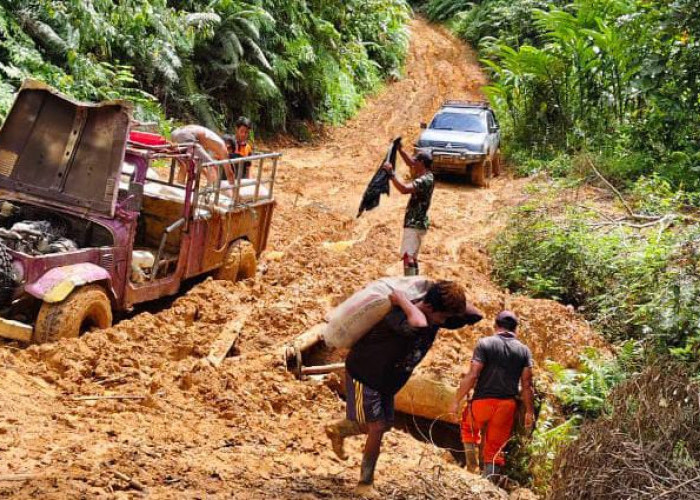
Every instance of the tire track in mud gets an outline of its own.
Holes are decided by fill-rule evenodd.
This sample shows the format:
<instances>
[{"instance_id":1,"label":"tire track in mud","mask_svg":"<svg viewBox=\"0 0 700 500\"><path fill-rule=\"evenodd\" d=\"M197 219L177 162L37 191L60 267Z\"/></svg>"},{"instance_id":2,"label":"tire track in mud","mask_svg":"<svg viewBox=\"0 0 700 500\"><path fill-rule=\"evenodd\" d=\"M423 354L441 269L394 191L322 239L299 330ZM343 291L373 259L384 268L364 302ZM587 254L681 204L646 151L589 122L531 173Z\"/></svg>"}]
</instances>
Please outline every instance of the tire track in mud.
<instances>
[{"instance_id":1,"label":"tire track in mud","mask_svg":"<svg viewBox=\"0 0 700 500\"><path fill-rule=\"evenodd\" d=\"M445 97L476 97L485 81L472 52L444 31L416 19L405 78L372 97L354 120L333 130L319 145L285 148L277 191L278 202L268 249L256 281L232 284L208 279L174 301L169 309L153 314L146 311L109 329L75 339L20 350L0 348L0 404L7 410L0 417L0 474L39 473L32 481L0 483L0 496L61 499L82 497L129 498L139 495L118 474L124 474L147 486L149 498L314 498L321 496L350 499L359 466L361 440L350 440L351 461L339 462L329 450L321 429L324 422L339 415L344 407L330 387L314 382L299 383L282 368L276 347L319 321L326 311L368 281L401 269L397 254L405 198L393 193L379 208L357 220L353 218L362 193L392 136L404 135L407 144L417 137L419 121L429 119ZM427 236L421 263L429 275L464 282L471 300L491 317L506 304L524 317L523 335L540 363L549 357L569 365L583 346L599 342L584 322L559 304L506 295L490 281L486 244L505 222L508 208L522 200L525 181L500 178L487 191L458 183L438 183L431 211L433 225ZM500 498L495 489L450 464L443 452L397 431L388 434L378 469L378 487L381 493L407 499L419 496L415 478L436 482L442 490L464 498ZM478 337L489 332L487 321L473 328L442 334L420 371L453 383ZM244 308L249 314L237 348L239 354L215 369L204 360L223 325ZM75 401L70 397L77 395L143 395L143 400ZM435 466L442 471L439 480L423 475Z\"/></svg>"}]
</instances>

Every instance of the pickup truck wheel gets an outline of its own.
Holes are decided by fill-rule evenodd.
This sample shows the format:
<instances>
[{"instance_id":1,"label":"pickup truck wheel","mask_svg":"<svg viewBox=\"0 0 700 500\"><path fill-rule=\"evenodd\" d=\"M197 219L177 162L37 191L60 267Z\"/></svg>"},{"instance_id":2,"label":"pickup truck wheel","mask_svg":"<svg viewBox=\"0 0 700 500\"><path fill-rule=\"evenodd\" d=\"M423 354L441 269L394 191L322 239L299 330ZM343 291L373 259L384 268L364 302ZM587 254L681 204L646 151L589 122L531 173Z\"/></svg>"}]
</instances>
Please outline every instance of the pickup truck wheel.
<instances>
[{"instance_id":1,"label":"pickup truck wheel","mask_svg":"<svg viewBox=\"0 0 700 500\"><path fill-rule=\"evenodd\" d=\"M238 275L239 280L254 278L257 270L257 259L254 246L248 241L241 241L241 257Z\"/></svg>"},{"instance_id":2,"label":"pickup truck wheel","mask_svg":"<svg viewBox=\"0 0 700 500\"><path fill-rule=\"evenodd\" d=\"M476 164L472 167L471 174L471 183L476 186L481 187L489 187L489 180L491 172L491 160L487 160L483 162Z\"/></svg>"},{"instance_id":3,"label":"pickup truck wheel","mask_svg":"<svg viewBox=\"0 0 700 500\"><path fill-rule=\"evenodd\" d=\"M33 340L36 343L52 342L62 338L76 338L94 328L109 328L112 324L112 313L110 301L101 287L97 285L88 285L75 290L61 303L42 303L34 329Z\"/></svg>"},{"instance_id":4,"label":"pickup truck wheel","mask_svg":"<svg viewBox=\"0 0 700 500\"><path fill-rule=\"evenodd\" d=\"M493 176L496 177L500 176L501 170L501 153L499 148L495 154L492 163Z\"/></svg>"},{"instance_id":5,"label":"pickup truck wheel","mask_svg":"<svg viewBox=\"0 0 700 500\"><path fill-rule=\"evenodd\" d=\"M214 277L218 280L225 280L234 282L240 280L254 277L257 269L257 260L255 250L253 246L250 242L243 240L239 240L231 244L231 245L225 257L223 264L216 272Z\"/></svg>"}]
</instances>

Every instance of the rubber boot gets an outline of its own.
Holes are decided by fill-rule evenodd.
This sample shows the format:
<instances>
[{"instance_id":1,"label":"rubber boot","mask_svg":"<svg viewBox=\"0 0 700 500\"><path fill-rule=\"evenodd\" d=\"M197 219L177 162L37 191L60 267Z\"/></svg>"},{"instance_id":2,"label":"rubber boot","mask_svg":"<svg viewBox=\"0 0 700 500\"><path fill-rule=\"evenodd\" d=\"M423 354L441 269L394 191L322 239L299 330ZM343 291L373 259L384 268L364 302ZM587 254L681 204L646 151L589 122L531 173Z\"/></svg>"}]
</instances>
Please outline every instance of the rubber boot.
<instances>
[{"instance_id":1,"label":"rubber boot","mask_svg":"<svg viewBox=\"0 0 700 500\"><path fill-rule=\"evenodd\" d=\"M479 451L474 443L463 443L464 447L466 463L465 466L468 472L475 474L479 474Z\"/></svg>"},{"instance_id":2,"label":"rubber boot","mask_svg":"<svg viewBox=\"0 0 700 500\"><path fill-rule=\"evenodd\" d=\"M378 494L373 485L374 473L378 457L373 458L364 456L361 465L361 475L360 480L357 485L354 492L355 494L364 498L377 498Z\"/></svg>"},{"instance_id":3,"label":"rubber boot","mask_svg":"<svg viewBox=\"0 0 700 500\"><path fill-rule=\"evenodd\" d=\"M501 466L497 465L492 462L488 462L490 463L485 464L482 472L482 477L488 479L493 483L498 486L500 484L501 476L500 471L501 473Z\"/></svg>"},{"instance_id":4,"label":"rubber boot","mask_svg":"<svg viewBox=\"0 0 700 500\"><path fill-rule=\"evenodd\" d=\"M347 419L343 419L333 423L325 427L325 431L327 436L331 441L333 452L342 460L347 460L348 457L344 449L344 438L352 436L359 435L363 433L358 423Z\"/></svg>"}]
</instances>

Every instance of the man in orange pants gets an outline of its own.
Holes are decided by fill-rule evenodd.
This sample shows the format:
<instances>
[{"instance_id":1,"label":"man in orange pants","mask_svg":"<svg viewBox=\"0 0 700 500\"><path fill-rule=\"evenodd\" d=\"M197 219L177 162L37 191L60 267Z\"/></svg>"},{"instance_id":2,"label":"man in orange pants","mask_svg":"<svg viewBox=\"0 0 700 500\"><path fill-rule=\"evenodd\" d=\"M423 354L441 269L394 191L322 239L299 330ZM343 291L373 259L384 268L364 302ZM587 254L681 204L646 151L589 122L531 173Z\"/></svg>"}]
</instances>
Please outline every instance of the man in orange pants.
<instances>
[{"instance_id":1,"label":"man in orange pants","mask_svg":"<svg viewBox=\"0 0 700 500\"><path fill-rule=\"evenodd\" d=\"M478 449L481 439L482 429L486 427L484 439L483 455L483 476L498 482L501 468L505 463L503 450L510 437L517 406L516 397L521 394L526 413L525 425L529 430L534 423L532 372L533 361L530 349L516 338L518 319L511 311L502 311L497 315L494 335L480 339L474 350L469 372L464 375L452 406L452 412L457 413L464 398L474 389L474 393L463 412L461 422L461 432L464 445L468 470L475 473L479 471Z\"/></svg>"}]
</instances>

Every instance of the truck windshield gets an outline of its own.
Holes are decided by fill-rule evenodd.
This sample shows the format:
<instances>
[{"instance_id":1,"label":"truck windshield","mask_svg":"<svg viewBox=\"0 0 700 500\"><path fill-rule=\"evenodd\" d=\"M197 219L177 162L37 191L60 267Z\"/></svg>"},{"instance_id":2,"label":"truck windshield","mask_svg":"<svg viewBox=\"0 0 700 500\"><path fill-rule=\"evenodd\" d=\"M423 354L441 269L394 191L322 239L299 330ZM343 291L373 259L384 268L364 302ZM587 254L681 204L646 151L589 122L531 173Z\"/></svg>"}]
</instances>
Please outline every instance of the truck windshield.
<instances>
[{"instance_id":1,"label":"truck windshield","mask_svg":"<svg viewBox=\"0 0 700 500\"><path fill-rule=\"evenodd\" d=\"M449 130L465 132L485 133L486 129L484 121L480 115L459 113L453 113L445 112L435 116L430 126L431 129L440 130Z\"/></svg>"}]
</instances>

